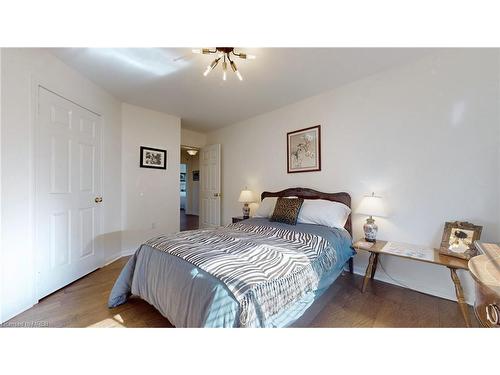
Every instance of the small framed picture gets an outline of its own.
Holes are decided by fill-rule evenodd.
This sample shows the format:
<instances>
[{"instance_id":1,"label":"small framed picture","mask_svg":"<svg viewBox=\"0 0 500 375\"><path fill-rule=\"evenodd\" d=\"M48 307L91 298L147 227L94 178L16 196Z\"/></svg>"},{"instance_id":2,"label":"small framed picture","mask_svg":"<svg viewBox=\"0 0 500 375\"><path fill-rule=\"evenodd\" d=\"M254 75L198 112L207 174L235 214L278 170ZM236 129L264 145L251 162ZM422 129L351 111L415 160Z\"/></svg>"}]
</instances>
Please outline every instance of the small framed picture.
<instances>
[{"instance_id":1,"label":"small framed picture","mask_svg":"<svg viewBox=\"0 0 500 375\"><path fill-rule=\"evenodd\" d=\"M321 170L321 130L320 125L315 126L287 133L287 173L293 173L319 171Z\"/></svg>"},{"instance_id":2,"label":"small framed picture","mask_svg":"<svg viewBox=\"0 0 500 375\"><path fill-rule=\"evenodd\" d=\"M140 146L140 168L166 169L167 165L167 155L166 150L159 149L148 147Z\"/></svg>"},{"instance_id":3,"label":"small framed picture","mask_svg":"<svg viewBox=\"0 0 500 375\"><path fill-rule=\"evenodd\" d=\"M441 245L439 252L446 255L453 256L465 259L469 259L477 254L477 252L474 246L474 241L479 240L481 235L482 227L466 222L454 221L456 222L446 222L444 229Z\"/></svg>"},{"instance_id":4,"label":"small framed picture","mask_svg":"<svg viewBox=\"0 0 500 375\"><path fill-rule=\"evenodd\" d=\"M196 170L192 172L193 174L193 181L199 181L199 170Z\"/></svg>"}]
</instances>

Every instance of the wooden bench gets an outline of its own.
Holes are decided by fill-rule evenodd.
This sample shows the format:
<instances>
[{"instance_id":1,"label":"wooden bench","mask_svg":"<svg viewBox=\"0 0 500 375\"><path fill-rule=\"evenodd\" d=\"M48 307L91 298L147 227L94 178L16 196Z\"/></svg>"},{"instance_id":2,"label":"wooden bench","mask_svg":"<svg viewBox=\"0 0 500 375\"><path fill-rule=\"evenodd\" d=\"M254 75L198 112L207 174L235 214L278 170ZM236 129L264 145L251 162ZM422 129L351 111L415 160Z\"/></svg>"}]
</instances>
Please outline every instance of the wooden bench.
<instances>
[{"instance_id":1,"label":"wooden bench","mask_svg":"<svg viewBox=\"0 0 500 375\"><path fill-rule=\"evenodd\" d=\"M374 278L377 267L379 256L382 254L390 256L395 256L407 259L429 263L447 267L450 271L451 278L454 284L458 304L467 327L470 327L470 323L467 304L466 304L460 280L457 274L457 269L469 270L467 260L440 254L437 249L433 249L433 255L427 258L424 258L402 254L396 254L383 251L383 249L387 242L378 240L368 249L360 246L363 240L355 242L353 246L356 250L368 251L370 255L368 266L367 266L361 290L365 292L369 280Z\"/></svg>"}]
</instances>

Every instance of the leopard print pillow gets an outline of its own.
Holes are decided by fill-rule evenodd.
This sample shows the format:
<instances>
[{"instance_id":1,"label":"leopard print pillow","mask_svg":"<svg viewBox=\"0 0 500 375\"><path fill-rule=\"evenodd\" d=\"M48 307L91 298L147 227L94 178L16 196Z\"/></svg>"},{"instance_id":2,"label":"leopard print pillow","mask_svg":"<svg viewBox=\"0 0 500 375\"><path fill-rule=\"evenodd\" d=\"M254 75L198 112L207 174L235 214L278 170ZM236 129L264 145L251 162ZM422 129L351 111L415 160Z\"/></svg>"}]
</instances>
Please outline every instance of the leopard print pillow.
<instances>
[{"instance_id":1,"label":"leopard print pillow","mask_svg":"<svg viewBox=\"0 0 500 375\"><path fill-rule=\"evenodd\" d=\"M281 197L277 200L273 214L270 219L270 221L286 223L292 225L296 225L297 220L299 212L304 200L301 198L281 198Z\"/></svg>"}]
</instances>

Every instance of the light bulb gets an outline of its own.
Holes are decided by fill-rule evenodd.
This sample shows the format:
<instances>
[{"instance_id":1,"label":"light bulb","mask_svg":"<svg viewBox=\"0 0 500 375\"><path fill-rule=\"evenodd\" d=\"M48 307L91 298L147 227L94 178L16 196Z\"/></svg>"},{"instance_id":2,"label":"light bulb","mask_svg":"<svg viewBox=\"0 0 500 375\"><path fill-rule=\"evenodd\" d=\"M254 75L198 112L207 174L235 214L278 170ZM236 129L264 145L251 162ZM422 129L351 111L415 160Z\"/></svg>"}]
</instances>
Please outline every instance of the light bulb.
<instances>
[{"instance_id":1,"label":"light bulb","mask_svg":"<svg viewBox=\"0 0 500 375\"><path fill-rule=\"evenodd\" d=\"M236 56L240 57L242 59L254 59L257 57L254 55L249 54L241 53Z\"/></svg>"},{"instance_id":2,"label":"light bulb","mask_svg":"<svg viewBox=\"0 0 500 375\"><path fill-rule=\"evenodd\" d=\"M220 58L216 59L207 67L207 68L203 75L206 76L216 67L220 59Z\"/></svg>"},{"instance_id":3,"label":"light bulb","mask_svg":"<svg viewBox=\"0 0 500 375\"><path fill-rule=\"evenodd\" d=\"M232 67L233 72L236 72L237 71L236 64L232 61L230 61L231 69Z\"/></svg>"},{"instance_id":4,"label":"light bulb","mask_svg":"<svg viewBox=\"0 0 500 375\"><path fill-rule=\"evenodd\" d=\"M205 48L201 49L192 49L192 52L196 54L207 54L214 53L209 50L211 49Z\"/></svg>"},{"instance_id":5,"label":"light bulb","mask_svg":"<svg viewBox=\"0 0 500 375\"><path fill-rule=\"evenodd\" d=\"M223 80L226 81L227 77L227 63L224 59L223 66Z\"/></svg>"},{"instance_id":6,"label":"light bulb","mask_svg":"<svg viewBox=\"0 0 500 375\"><path fill-rule=\"evenodd\" d=\"M241 82L243 79L243 78L238 70L235 71L237 72L235 72Z\"/></svg>"}]
</instances>

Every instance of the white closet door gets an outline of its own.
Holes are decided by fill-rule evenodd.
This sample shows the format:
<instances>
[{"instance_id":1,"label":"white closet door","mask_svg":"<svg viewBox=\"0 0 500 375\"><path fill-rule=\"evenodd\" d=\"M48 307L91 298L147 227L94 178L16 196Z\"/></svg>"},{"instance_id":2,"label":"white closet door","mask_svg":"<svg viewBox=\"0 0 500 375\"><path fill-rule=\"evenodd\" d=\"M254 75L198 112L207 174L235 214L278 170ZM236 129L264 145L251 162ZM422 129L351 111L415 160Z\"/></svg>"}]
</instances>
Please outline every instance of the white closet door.
<instances>
[{"instance_id":1,"label":"white closet door","mask_svg":"<svg viewBox=\"0 0 500 375\"><path fill-rule=\"evenodd\" d=\"M216 144L202 148L200 154L200 186L201 208L200 225L202 228L217 227L221 225L221 154L221 144Z\"/></svg>"},{"instance_id":2,"label":"white closet door","mask_svg":"<svg viewBox=\"0 0 500 375\"><path fill-rule=\"evenodd\" d=\"M36 235L35 240L37 255L37 295L39 299L72 282L101 266L102 262L102 252L96 239L100 235L101 201L101 120L99 116L39 86L38 95L36 162Z\"/></svg>"}]
</instances>

